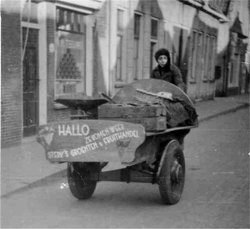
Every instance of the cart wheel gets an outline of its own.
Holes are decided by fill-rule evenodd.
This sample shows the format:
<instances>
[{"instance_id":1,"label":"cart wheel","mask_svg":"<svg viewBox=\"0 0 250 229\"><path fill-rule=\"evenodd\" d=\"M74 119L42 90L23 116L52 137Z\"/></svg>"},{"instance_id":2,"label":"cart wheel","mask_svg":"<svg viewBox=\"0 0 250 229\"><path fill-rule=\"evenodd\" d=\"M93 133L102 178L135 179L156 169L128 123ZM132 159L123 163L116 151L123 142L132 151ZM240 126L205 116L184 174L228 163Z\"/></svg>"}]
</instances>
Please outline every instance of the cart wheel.
<instances>
[{"instance_id":1,"label":"cart wheel","mask_svg":"<svg viewBox=\"0 0 250 229\"><path fill-rule=\"evenodd\" d=\"M177 140L171 140L165 148L162 155L158 172L158 181L161 198L164 204L176 204L180 200L184 186L185 176L185 161L183 152L179 143Z\"/></svg>"},{"instance_id":2,"label":"cart wheel","mask_svg":"<svg viewBox=\"0 0 250 229\"><path fill-rule=\"evenodd\" d=\"M68 163L67 171L67 175L69 187L73 196L80 200L87 199L91 197L95 190L97 181L90 180L85 177L92 172L94 172L98 171L99 167L99 163L79 162L71 162L73 163Z\"/></svg>"}]
</instances>

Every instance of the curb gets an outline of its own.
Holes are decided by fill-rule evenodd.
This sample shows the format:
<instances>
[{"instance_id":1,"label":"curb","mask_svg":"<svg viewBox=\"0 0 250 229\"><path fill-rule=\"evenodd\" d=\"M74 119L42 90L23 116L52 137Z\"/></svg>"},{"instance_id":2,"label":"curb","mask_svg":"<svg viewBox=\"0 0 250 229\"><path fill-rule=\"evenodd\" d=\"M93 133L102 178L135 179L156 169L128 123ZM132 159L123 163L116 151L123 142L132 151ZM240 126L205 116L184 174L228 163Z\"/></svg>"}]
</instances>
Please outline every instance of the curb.
<instances>
[{"instance_id":1,"label":"curb","mask_svg":"<svg viewBox=\"0 0 250 229\"><path fill-rule=\"evenodd\" d=\"M60 178L68 177L67 176L67 170L65 169L58 172L52 174L40 179L30 183L24 186L11 191L6 193L6 194L1 195L1 198L7 198L15 194L18 194L26 191L30 189L36 188L41 186L48 185L53 183Z\"/></svg>"},{"instance_id":2,"label":"curb","mask_svg":"<svg viewBox=\"0 0 250 229\"><path fill-rule=\"evenodd\" d=\"M43 185L48 185L55 182L58 179L67 177L67 169L64 169L60 171L47 176L22 187L6 193L6 194L1 195L1 198L7 198L15 194L21 193L27 191L27 190L42 186ZM240 105L230 109L208 116L199 119L199 123L201 123L217 117L223 115L230 113L235 112L238 110L249 107L249 103L244 103Z\"/></svg>"},{"instance_id":3,"label":"curb","mask_svg":"<svg viewBox=\"0 0 250 229\"><path fill-rule=\"evenodd\" d=\"M249 107L249 103L244 103L236 107L220 112L209 116L204 117L200 119L199 118L199 123L202 122L207 121L216 117L230 113L236 112L238 110L243 109Z\"/></svg>"}]
</instances>

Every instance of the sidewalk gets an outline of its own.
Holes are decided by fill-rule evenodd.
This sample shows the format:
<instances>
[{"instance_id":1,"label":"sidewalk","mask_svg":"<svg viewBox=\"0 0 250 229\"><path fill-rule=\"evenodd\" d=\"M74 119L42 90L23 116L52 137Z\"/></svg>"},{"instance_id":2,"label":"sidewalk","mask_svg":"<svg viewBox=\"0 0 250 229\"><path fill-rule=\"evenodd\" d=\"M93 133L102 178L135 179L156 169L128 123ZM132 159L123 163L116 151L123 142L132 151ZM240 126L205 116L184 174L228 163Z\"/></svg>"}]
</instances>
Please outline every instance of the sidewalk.
<instances>
[{"instance_id":1,"label":"sidewalk","mask_svg":"<svg viewBox=\"0 0 250 229\"><path fill-rule=\"evenodd\" d=\"M46 160L44 151L41 145L37 143L35 137L31 137L23 140L22 144L19 146L1 149L1 196L6 197L33 187L52 182L62 176L66 176L66 163L58 164L53 164ZM197 102L195 105L199 117L199 121L202 122L220 115L235 111L244 107L250 106L249 95L239 95L241 96L223 97L216 97L215 100L201 102Z\"/></svg>"},{"instance_id":2,"label":"sidewalk","mask_svg":"<svg viewBox=\"0 0 250 229\"><path fill-rule=\"evenodd\" d=\"M220 115L235 111L244 107L245 107L249 106L250 102L250 95L237 95L239 96L223 97L217 97L213 100L204 101L198 102L195 104L196 110L199 116L199 122L205 121Z\"/></svg>"}]
</instances>

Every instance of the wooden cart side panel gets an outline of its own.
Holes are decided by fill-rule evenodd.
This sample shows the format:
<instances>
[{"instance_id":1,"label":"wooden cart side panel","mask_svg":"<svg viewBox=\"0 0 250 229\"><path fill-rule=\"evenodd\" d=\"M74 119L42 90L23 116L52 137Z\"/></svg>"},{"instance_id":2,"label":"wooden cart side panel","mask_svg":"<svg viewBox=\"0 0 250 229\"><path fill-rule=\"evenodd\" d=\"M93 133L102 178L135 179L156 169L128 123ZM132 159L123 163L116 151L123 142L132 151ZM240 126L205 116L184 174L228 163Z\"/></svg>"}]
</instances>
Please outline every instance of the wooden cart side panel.
<instances>
[{"instance_id":1,"label":"wooden cart side panel","mask_svg":"<svg viewBox=\"0 0 250 229\"><path fill-rule=\"evenodd\" d=\"M137 147L143 143L145 139L145 130L142 125L125 122L121 122L104 120L70 120L72 121L52 123L40 127L38 133L37 140L45 149L47 159L52 162L61 162L84 161L93 161L128 162L133 161Z\"/></svg>"},{"instance_id":2,"label":"wooden cart side panel","mask_svg":"<svg viewBox=\"0 0 250 229\"><path fill-rule=\"evenodd\" d=\"M166 130L167 124L166 117L164 116L158 116L160 117L155 117L133 118L102 118L105 120L113 120L125 122L141 124L143 126L144 126L146 131L155 131L156 134L158 130L159 131L163 131Z\"/></svg>"},{"instance_id":3,"label":"wooden cart side panel","mask_svg":"<svg viewBox=\"0 0 250 229\"><path fill-rule=\"evenodd\" d=\"M150 105L142 105L138 104L138 105L120 104L105 104L98 107L98 117L102 119L103 118L118 118L116 117L124 118L134 118L151 117L166 116L166 109L165 107L161 105L157 105L153 104L149 106Z\"/></svg>"}]
</instances>

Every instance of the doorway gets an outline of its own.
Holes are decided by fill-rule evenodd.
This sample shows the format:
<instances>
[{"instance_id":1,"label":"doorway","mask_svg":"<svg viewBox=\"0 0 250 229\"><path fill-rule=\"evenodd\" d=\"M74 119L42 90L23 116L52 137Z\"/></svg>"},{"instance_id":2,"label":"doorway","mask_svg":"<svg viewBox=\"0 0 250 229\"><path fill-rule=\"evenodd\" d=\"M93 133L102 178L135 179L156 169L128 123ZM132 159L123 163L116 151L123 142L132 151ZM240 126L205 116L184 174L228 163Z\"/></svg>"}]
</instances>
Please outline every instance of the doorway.
<instances>
[{"instance_id":1,"label":"doorway","mask_svg":"<svg viewBox=\"0 0 250 229\"><path fill-rule=\"evenodd\" d=\"M38 99L39 91L39 87L38 64L38 30L29 28L27 32L27 28L23 28L23 48L25 53L23 60L23 137L34 135L36 132L39 122L38 118L39 110L38 111L39 103L39 97Z\"/></svg>"}]
</instances>

